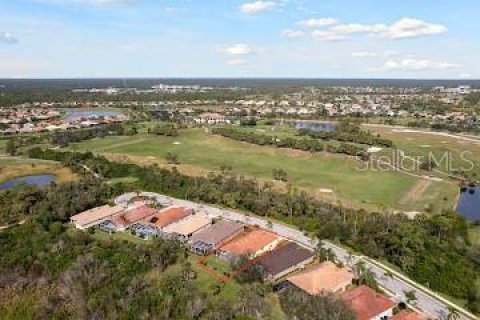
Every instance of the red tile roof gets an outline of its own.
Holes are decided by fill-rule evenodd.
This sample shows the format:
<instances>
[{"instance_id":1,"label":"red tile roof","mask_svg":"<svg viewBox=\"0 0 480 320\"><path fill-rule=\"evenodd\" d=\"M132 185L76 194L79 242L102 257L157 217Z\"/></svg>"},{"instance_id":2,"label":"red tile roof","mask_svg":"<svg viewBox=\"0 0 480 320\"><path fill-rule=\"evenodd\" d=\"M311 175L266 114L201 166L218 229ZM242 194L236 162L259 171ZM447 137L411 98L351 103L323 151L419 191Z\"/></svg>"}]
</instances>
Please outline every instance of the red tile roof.
<instances>
[{"instance_id":1,"label":"red tile roof","mask_svg":"<svg viewBox=\"0 0 480 320\"><path fill-rule=\"evenodd\" d=\"M142 205L142 206L129 210L123 215L126 221L130 223L134 223L138 221L142 220L154 215L159 210L150 207L146 205Z\"/></svg>"},{"instance_id":2,"label":"red tile roof","mask_svg":"<svg viewBox=\"0 0 480 320\"><path fill-rule=\"evenodd\" d=\"M408 310L403 310L401 311L390 318L390 320L423 320L424 318L418 314L412 311Z\"/></svg>"},{"instance_id":3,"label":"red tile roof","mask_svg":"<svg viewBox=\"0 0 480 320\"><path fill-rule=\"evenodd\" d=\"M311 295L316 295L326 291L327 292L336 292L351 284L354 277L352 273L347 268L340 268L330 261L326 261L315 267L289 277L287 280L299 288L305 291Z\"/></svg>"},{"instance_id":4,"label":"red tile roof","mask_svg":"<svg viewBox=\"0 0 480 320\"><path fill-rule=\"evenodd\" d=\"M364 285L356 288L348 291L343 294L341 298L346 304L350 308L354 311L357 317L357 320L369 320L383 313L388 310L393 308L396 304L390 300L386 297L378 293L372 289Z\"/></svg>"},{"instance_id":5,"label":"red tile roof","mask_svg":"<svg viewBox=\"0 0 480 320\"><path fill-rule=\"evenodd\" d=\"M237 255L250 254L254 254L268 246L270 244L278 240L279 238L276 234L262 229L256 228L251 231L238 236L231 241L225 245L220 249Z\"/></svg>"},{"instance_id":6,"label":"red tile roof","mask_svg":"<svg viewBox=\"0 0 480 320\"><path fill-rule=\"evenodd\" d=\"M155 225L160 228L165 227L170 224L180 220L192 214L193 210L189 208L181 207L174 207L172 208L168 208L161 211L157 213L152 217L147 219L147 222L151 223Z\"/></svg>"}]
</instances>

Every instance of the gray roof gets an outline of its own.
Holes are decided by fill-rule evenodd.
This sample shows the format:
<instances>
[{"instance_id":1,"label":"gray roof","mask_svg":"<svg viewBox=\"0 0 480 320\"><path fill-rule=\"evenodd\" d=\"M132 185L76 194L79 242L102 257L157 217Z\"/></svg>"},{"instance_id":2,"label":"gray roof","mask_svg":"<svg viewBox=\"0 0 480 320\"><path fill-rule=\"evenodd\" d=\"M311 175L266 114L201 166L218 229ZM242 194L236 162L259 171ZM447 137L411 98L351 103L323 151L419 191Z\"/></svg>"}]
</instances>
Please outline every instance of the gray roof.
<instances>
[{"instance_id":1,"label":"gray roof","mask_svg":"<svg viewBox=\"0 0 480 320\"><path fill-rule=\"evenodd\" d=\"M258 264L264 267L267 272L273 275L275 275L300 263L315 256L315 253L292 242L290 242L287 244L282 246L263 256L258 260Z\"/></svg>"},{"instance_id":2,"label":"gray roof","mask_svg":"<svg viewBox=\"0 0 480 320\"><path fill-rule=\"evenodd\" d=\"M242 230L244 226L243 224L228 220L220 220L204 230L197 233L193 235L191 239L191 243L200 242L208 243L215 245L219 243Z\"/></svg>"}]
</instances>

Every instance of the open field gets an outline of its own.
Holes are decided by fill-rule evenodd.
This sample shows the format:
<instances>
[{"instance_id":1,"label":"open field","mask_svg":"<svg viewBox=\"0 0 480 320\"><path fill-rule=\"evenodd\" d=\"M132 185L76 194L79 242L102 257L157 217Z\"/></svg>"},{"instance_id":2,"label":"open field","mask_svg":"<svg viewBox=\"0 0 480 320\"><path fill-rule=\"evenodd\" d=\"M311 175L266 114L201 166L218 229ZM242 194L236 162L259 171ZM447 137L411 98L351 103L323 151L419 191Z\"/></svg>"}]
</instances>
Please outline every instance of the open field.
<instances>
[{"instance_id":1,"label":"open field","mask_svg":"<svg viewBox=\"0 0 480 320\"><path fill-rule=\"evenodd\" d=\"M480 226L474 226L469 229L469 238L472 244L477 246L480 247Z\"/></svg>"},{"instance_id":2,"label":"open field","mask_svg":"<svg viewBox=\"0 0 480 320\"><path fill-rule=\"evenodd\" d=\"M181 169L186 166L191 174L204 174L209 171L218 171L223 164L231 165L236 173L268 180L272 179L272 169L282 169L286 171L290 182L295 186L308 191L312 194L325 200L346 205L369 208L387 207L396 210L422 210L431 202L440 203L439 199L447 198L446 207L452 207L457 190L456 185L446 182L434 182L423 191L423 195L414 199L403 200L409 191L418 183L419 179L399 172L378 172L368 171L362 172L356 169L360 163L356 160L345 156L324 153L316 154L295 150L258 146L244 143L206 133L203 129L182 130L179 137L165 137L145 135L114 137L92 140L73 145L69 149L84 151L91 151L112 156L116 155L120 160L124 155L126 160L144 163L156 163L166 165L165 156L168 152L178 154Z\"/></svg>"},{"instance_id":3,"label":"open field","mask_svg":"<svg viewBox=\"0 0 480 320\"><path fill-rule=\"evenodd\" d=\"M381 135L382 137L393 140L396 147L404 151L406 155L415 157L420 156L426 157L430 153L439 160L446 155L451 159L451 170L459 169L463 167L467 169L470 167L469 159L474 165L473 170L480 176L480 140L470 139L465 139L461 137L450 136L425 132L411 132L414 130L379 126L369 126L365 128ZM447 171L448 167L444 165L448 162L444 162L438 169L442 171ZM392 153L386 150L382 153L390 157ZM461 158L463 152L466 161Z\"/></svg>"}]
</instances>

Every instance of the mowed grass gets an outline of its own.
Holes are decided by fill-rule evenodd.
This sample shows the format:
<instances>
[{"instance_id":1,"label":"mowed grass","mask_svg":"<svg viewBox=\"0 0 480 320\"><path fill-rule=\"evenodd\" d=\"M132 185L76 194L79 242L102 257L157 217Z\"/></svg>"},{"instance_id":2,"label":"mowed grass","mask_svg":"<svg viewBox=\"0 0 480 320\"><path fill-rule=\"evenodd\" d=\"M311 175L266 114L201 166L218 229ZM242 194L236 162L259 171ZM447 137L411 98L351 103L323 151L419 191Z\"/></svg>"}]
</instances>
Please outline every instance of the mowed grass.
<instances>
[{"instance_id":1,"label":"mowed grass","mask_svg":"<svg viewBox=\"0 0 480 320\"><path fill-rule=\"evenodd\" d=\"M123 154L166 163L165 156L169 152L177 154L181 164L197 167L205 170L218 171L222 165L227 164L231 166L236 173L266 179L272 179L272 169L284 169L288 174L288 179L293 185L306 190L317 196L346 205L369 207L387 207L403 210L422 210L425 204L421 198L412 202L402 201L404 197L413 186L417 183L418 179L399 172L387 172L359 171L358 166L362 164L357 160L344 156L324 153L320 154L313 154L296 150L275 148L244 143L210 134L201 129L182 130L179 137L165 137L146 135L140 135L129 137L110 137L87 141L71 146L71 149L109 154ZM444 188L435 186L426 190L425 195L432 195L431 200L436 200L437 192ZM323 193L321 189L332 189L332 194ZM430 194L430 189L437 191ZM453 199L454 194L448 194Z\"/></svg>"},{"instance_id":2,"label":"mowed grass","mask_svg":"<svg viewBox=\"0 0 480 320\"><path fill-rule=\"evenodd\" d=\"M368 129L381 135L382 137L393 140L396 147L404 151L406 155L416 157L427 157L430 153L438 160L445 158L441 165L438 169L445 172L463 168L470 169L470 160L474 166L473 170L480 176L480 140L476 141L470 141L457 137L421 132L410 132L409 129L394 128L371 126L367 126L363 129ZM382 154L391 155L391 153L385 150ZM446 160L451 158L451 162Z\"/></svg>"}]
</instances>

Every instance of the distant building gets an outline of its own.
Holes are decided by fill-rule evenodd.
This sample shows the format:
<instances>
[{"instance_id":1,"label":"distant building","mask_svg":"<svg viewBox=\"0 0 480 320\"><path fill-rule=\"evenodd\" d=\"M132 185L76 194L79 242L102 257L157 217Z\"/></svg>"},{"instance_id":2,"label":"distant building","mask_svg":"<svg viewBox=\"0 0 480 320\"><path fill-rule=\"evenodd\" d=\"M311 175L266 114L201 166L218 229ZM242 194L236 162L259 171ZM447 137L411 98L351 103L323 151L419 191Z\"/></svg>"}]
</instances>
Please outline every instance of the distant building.
<instances>
[{"instance_id":1,"label":"distant building","mask_svg":"<svg viewBox=\"0 0 480 320\"><path fill-rule=\"evenodd\" d=\"M218 113L201 113L195 120L196 123L203 124L224 124L232 122L223 115Z\"/></svg>"}]
</instances>

